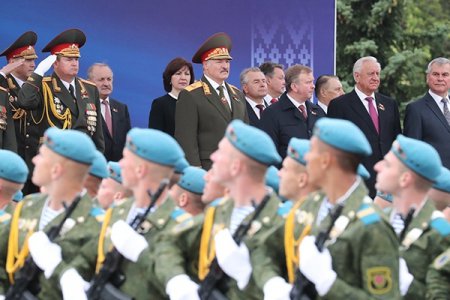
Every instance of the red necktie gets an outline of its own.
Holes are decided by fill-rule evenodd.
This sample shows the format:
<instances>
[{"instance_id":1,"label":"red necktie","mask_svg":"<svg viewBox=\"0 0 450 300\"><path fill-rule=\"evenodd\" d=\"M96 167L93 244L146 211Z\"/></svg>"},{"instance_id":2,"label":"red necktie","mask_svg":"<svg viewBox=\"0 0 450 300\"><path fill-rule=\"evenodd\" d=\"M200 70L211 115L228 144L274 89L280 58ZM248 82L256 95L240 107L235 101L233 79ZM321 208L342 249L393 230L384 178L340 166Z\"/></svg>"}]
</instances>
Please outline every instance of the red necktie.
<instances>
[{"instance_id":1,"label":"red necktie","mask_svg":"<svg viewBox=\"0 0 450 300\"><path fill-rule=\"evenodd\" d=\"M379 123L378 116L377 112L373 103L374 99L371 97L366 97L365 100L368 101L369 113L377 133L379 133Z\"/></svg>"},{"instance_id":2,"label":"red necktie","mask_svg":"<svg viewBox=\"0 0 450 300\"><path fill-rule=\"evenodd\" d=\"M298 106L298 108L302 114L305 120L307 119L307 114L304 104L302 104Z\"/></svg>"},{"instance_id":3,"label":"red necktie","mask_svg":"<svg viewBox=\"0 0 450 300\"><path fill-rule=\"evenodd\" d=\"M110 131L111 136L113 135L112 126L111 110L110 109L109 102L105 99L106 100L102 100L102 102L105 106L105 122L107 126L109 133Z\"/></svg>"},{"instance_id":4,"label":"red necktie","mask_svg":"<svg viewBox=\"0 0 450 300\"><path fill-rule=\"evenodd\" d=\"M274 98L270 100L270 103L273 104L279 101L278 100L277 98Z\"/></svg>"},{"instance_id":5,"label":"red necktie","mask_svg":"<svg viewBox=\"0 0 450 300\"><path fill-rule=\"evenodd\" d=\"M261 119L263 111L264 111L264 105L262 104L257 104L256 106L259 110L259 119Z\"/></svg>"}]
</instances>

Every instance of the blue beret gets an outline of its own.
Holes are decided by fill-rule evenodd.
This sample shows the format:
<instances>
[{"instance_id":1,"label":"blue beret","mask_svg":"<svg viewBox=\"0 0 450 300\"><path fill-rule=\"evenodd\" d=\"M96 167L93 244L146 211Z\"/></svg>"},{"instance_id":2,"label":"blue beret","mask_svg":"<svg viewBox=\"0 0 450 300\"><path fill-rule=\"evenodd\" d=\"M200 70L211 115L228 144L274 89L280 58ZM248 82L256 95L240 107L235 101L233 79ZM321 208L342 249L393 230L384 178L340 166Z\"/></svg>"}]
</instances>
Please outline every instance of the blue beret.
<instances>
[{"instance_id":1,"label":"blue beret","mask_svg":"<svg viewBox=\"0 0 450 300\"><path fill-rule=\"evenodd\" d=\"M388 193L380 192L382 191L377 191L376 196L381 198L381 199L385 200L389 202L392 202L393 201L393 197L392 194Z\"/></svg>"},{"instance_id":2,"label":"blue beret","mask_svg":"<svg viewBox=\"0 0 450 300\"><path fill-rule=\"evenodd\" d=\"M450 193L450 170L444 167L441 168L441 173L436 180L436 182L433 186L433 188L448 193Z\"/></svg>"},{"instance_id":3,"label":"blue beret","mask_svg":"<svg viewBox=\"0 0 450 300\"><path fill-rule=\"evenodd\" d=\"M95 158L95 154L96 148L91 138L81 131L68 129L66 130L59 129L55 127L50 127L45 131L44 138L44 143L49 149L62 156L82 164L92 165Z\"/></svg>"},{"instance_id":4,"label":"blue beret","mask_svg":"<svg viewBox=\"0 0 450 300\"><path fill-rule=\"evenodd\" d=\"M310 150L310 141L308 140L295 138L291 138L290 142L289 143L287 151L287 155L295 160L299 163L305 166L306 166L305 154Z\"/></svg>"},{"instance_id":5,"label":"blue beret","mask_svg":"<svg viewBox=\"0 0 450 300\"><path fill-rule=\"evenodd\" d=\"M227 127L225 135L232 145L244 154L252 159L265 165L274 165L280 163L281 159L271 138L263 131L255 127L246 124L240 120L234 120Z\"/></svg>"},{"instance_id":6,"label":"blue beret","mask_svg":"<svg viewBox=\"0 0 450 300\"><path fill-rule=\"evenodd\" d=\"M365 165L359 164L357 170L357 174L363 178L364 180L368 180L370 178L370 174L368 170L363 166Z\"/></svg>"},{"instance_id":7,"label":"blue beret","mask_svg":"<svg viewBox=\"0 0 450 300\"><path fill-rule=\"evenodd\" d=\"M440 174L442 165L440 157L436 150L430 145L422 141L406 137L400 134L393 143L391 150L404 165L422 177L434 183Z\"/></svg>"},{"instance_id":8,"label":"blue beret","mask_svg":"<svg viewBox=\"0 0 450 300\"><path fill-rule=\"evenodd\" d=\"M26 182L29 171L27 166L23 159L20 156L13 152L8 150L0 150L0 178L13 182L22 184Z\"/></svg>"},{"instance_id":9,"label":"blue beret","mask_svg":"<svg viewBox=\"0 0 450 300\"><path fill-rule=\"evenodd\" d=\"M190 192L197 194L203 194L203 190L205 185L205 182L204 177L206 173L206 171L202 169L197 167L190 166L186 168L185 168L182 175L178 181L178 185L182 188Z\"/></svg>"},{"instance_id":10,"label":"blue beret","mask_svg":"<svg viewBox=\"0 0 450 300\"><path fill-rule=\"evenodd\" d=\"M95 152L95 158L93 164L92 164L90 169L89 174L102 179L106 178L109 176L107 167L107 163L106 159L102 153L97 150Z\"/></svg>"},{"instance_id":11,"label":"blue beret","mask_svg":"<svg viewBox=\"0 0 450 300\"><path fill-rule=\"evenodd\" d=\"M175 166L175 173L182 174L184 169L189 166L189 164L185 157L181 157L177 162Z\"/></svg>"},{"instance_id":12,"label":"blue beret","mask_svg":"<svg viewBox=\"0 0 450 300\"><path fill-rule=\"evenodd\" d=\"M15 202L20 202L23 198L23 192L20 190L19 190L13 195L13 199L11 199Z\"/></svg>"},{"instance_id":13,"label":"blue beret","mask_svg":"<svg viewBox=\"0 0 450 300\"><path fill-rule=\"evenodd\" d=\"M128 132L127 137L126 148L138 156L151 162L174 168L180 158L184 157L184 152L174 138L167 134L161 131L153 129L149 129L133 128Z\"/></svg>"},{"instance_id":14,"label":"blue beret","mask_svg":"<svg viewBox=\"0 0 450 300\"><path fill-rule=\"evenodd\" d=\"M267 170L265 178L265 181L266 185L270 187L278 194L279 190L279 188L280 178L278 174L279 170L274 166L270 166Z\"/></svg>"},{"instance_id":15,"label":"blue beret","mask_svg":"<svg viewBox=\"0 0 450 300\"><path fill-rule=\"evenodd\" d=\"M348 120L325 118L320 118L315 124L314 131L314 135L323 142L337 149L350 153L356 154L365 157L369 156L373 153L371 147L364 133L354 124Z\"/></svg>"},{"instance_id":16,"label":"blue beret","mask_svg":"<svg viewBox=\"0 0 450 300\"><path fill-rule=\"evenodd\" d=\"M122 184L121 168L118 162L114 162L110 161L107 165L109 173L109 177L112 179L113 179L119 183Z\"/></svg>"}]
</instances>

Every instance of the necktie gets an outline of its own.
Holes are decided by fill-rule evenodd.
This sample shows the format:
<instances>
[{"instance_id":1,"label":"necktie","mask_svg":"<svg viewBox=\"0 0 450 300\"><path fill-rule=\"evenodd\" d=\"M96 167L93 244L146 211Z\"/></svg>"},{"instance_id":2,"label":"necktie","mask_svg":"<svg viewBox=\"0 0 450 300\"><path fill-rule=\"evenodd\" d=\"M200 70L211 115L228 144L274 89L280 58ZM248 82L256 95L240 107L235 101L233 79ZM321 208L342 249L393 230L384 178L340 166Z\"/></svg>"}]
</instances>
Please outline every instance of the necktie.
<instances>
[{"instance_id":1,"label":"necktie","mask_svg":"<svg viewBox=\"0 0 450 300\"><path fill-rule=\"evenodd\" d=\"M298 108L302 114L305 120L307 119L307 114L306 109L304 104L302 104L298 106Z\"/></svg>"},{"instance_id":2,"label":"necktie","mask_svg":"<svg viewBox=\"0 0 450 300\"><path fill-rule=\"evenodd\" d=\"M112 126L111 110L110 109L109 102L105 99L106 100L102 100L103 105L104 103L105 109L105 122L107 126L108 130L112 137L113 133L112 128Z\"/></svg>"},{"instance_id":3,"label":"necktie","mask_svg":"<svg viewBox=\"0 0 450 300\"><path fill-rule=\"evenodd\" d=\"M450 126L450 113L447 102L449 101L445 98L444 98L440 101L444 104L443 109L444 114L445 118L447 121Z\"/></svg>"},{"instance_id":4,"label":"necktie","mask_svg":"<svg viewBox=\"0 0 450 300\"><path fill-rule=\"evenodd\" d=\"M72 97L74 102L76 101L76 97L75 95L74 88L70 83L69 88L69 92Z\"/></svg>"},{"instance_id":5,"label":"necktie","mask_svg":"<svg viewBox=\"0 0 450 300\"><path fill-rule=\"evenodd\" d=\"M226 98L225 97L224 92L224 88L223 86L220 86L216 88L219 90L219 97L223 105L226 107L227 111L231 113L231 109Z\"/></svg>"},{"instance_id":6,"label":"necktie","mask_svg":"<svg viewBox=\"0 0 450 300\"><path fill-rule=\"evenodd\" d=\"M264 105L262 104L257 104L256 106L259 110L259 119L261 119L263 111L264 111Z\"/></svg>"},{"instance_id":7,"label":"necktie","mask_svg":"<svg viewBox=\"0 0 450 300\"><path fill-rule=\"evenodd\" d=\"M278 99L276 98L274 98L270 100L270 104L274 104L274 103L278 102Z\"/></svg>"},{"instance_id":8,"label":"necktie","mask_svg":"<svg viewBox=\"0 0 450 300\"><path fill-rule=\"evenodd\" d=\"M369 114L376 129L377 133L379 133L379 123L378 116L377 112L373 103L374 99L371 97L366 97L365 100L368 101L369 110Z\"/></svg>"}]
</instances>

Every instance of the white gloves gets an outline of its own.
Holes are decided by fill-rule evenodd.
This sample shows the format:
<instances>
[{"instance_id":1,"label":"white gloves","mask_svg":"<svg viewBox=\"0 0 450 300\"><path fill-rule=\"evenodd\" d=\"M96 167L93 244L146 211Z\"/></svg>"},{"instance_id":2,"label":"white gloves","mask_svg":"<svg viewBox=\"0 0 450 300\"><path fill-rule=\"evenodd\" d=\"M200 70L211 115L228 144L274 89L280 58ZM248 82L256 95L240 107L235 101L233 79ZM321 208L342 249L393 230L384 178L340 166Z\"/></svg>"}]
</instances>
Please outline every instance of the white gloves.
<instances>
[{"instance_id":1,"label":"white gloves","mask_svg":"<svg viewBox=\"0 0 450 300\"><path fill-rule=\"evenodd\" d=\"M56 60L57 56L55 55L51 55L49 56L39 63L34 72L35 73L41 76L45 76L44 75L51 67Z\"/></svg>"},{"instance_id":2,"label":"white gloves","mask_svg":"<svg viewBox=\"0 0 450 300\"><path fill-rule=\"evenodd\" d=\"M250 261L249 251L244 242L238 246L233 239L229 229L223 229L214 236L215 242L216 255L219 265L226 274L236 280L239 289L243 290L247 285L250 279L252 271L252 267Z\"/></svg>"},{"instance_id":3,"label":"white gloves","mask_svg":"<svg viewBox=\"0 0 450 300\"><path fill-rule=\"evenodd\" d=\"M399 263L399 282L401 295L404 296L406 295L411 284L414 279L414 276L410 273L409 272L406 262L403 258L400 258Z\"/></svg>"},{"instance_id":4,"label":"white gloves","mask_svg":"<svg viewBox=\"0 0 450 300\"><path fill-rule=\"evenodd\" d=\"M292 285L288 283L282 278L277 276L270 279L266 282L263 289L264 293L264 300L290 300L290 292L292 288Z\"/></svg>"},{"instance_id":5,"label":"white gloves","mask_svg":"<svg viewBox=\"0 0 450 300\"><path fill-rule=\"evenodd\" d=\"M182 274L175 276L169 280L166 286L166 292L169 296L171 300L200 300L198 293L198 285L194 282L185 274Z\"/></svg>"},{"instance_id":6,"label":"white gloves","mask_svg":"<svg viewBox=\"0 0 450 300\"><path fill-rule=\"evenodd\" d=\"M39 268L44 271L44 274L47 279L51 277L55 269L62 260L61 247L56 244L51 242L43 231L38 231L31 235L28 241L29 250L32 257L34 261Z\"/></svg>"},{"instance_id":7,"label":"white gloves","mask_svg":"<svg viewBox=\"0 0 450 300\"><path fill-rule=\"evenodd\" d=\"M320 296L326 295L338 276L332 268L332 259L328 249L324 249L321 253L317 248L315 244L315 237L311 236L306 236L302 241L299 248L300 258L300 270L310 281L314 283L317 291Z\"/></svg>"},{"instance_id":8,"label":"white gloves","mask_svg":"<svg viewBox=\"0 0 450 300\"><path fill-rule=\"evenodd\" d=\"M125 257L129 260L136 263L142 251L148 247L148 244L144 237L131 228L124 220L120 220L113 224L111 231L111 239L116 249Z\"/></svg>"},{"instance_id":9,"label":"white gloves","mask_svg":"<svg viewBox=\"0 0 450 300\"><path fill-rule=\"evenodd\" d=\"M60 284L64 300L83 300L87 299L85 292L89 287L89 283L83 280L83 279L73 267L64 272L60 279Z\"/></svg>"}]
</instances>

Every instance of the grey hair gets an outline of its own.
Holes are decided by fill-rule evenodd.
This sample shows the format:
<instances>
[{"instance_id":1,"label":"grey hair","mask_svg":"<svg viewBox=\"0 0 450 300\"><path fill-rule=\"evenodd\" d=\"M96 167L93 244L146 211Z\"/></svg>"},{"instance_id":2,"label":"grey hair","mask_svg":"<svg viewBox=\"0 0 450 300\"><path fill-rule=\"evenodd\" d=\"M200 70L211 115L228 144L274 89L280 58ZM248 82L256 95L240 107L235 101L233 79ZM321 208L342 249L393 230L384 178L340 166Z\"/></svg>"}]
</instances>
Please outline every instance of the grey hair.
<instances>
[{"instance_id":1,"label":"grey hair","mask_svg":"<svg viewBox=\"0 0 450 300\"><path fill-rule=\"evenodd\" d=\"M247 75L247 74L251 72L255 72L262 73L262 72L259 68L255 67L250 67L252 68L247 68L243 70L240 74L240 80L241 86L242 86L248 82Z\"/></svg>"},{"instance_id":2,"label":"grey hair","mask_svg":"<svg viewBox=\"0 0 450 300\"><path fill-rule=\"evenodd\" d=\"M104 63L95 63L93 64L89 67L87 71L87 75L88 79L90 79L91 81L92 77L93 69L96 67L108 67L111 71L113 73L111 68L108 64Z\"/></svg>"},{"instance_id":3,"label":"grey hair","mask_svg":"<svg viewBox=\"0 0 450 300\"><path fill-rule=\"evenodd\" d=\"M450 64L450 60L446 58L442 57L440 57L433 59L428 65L426 71L427 75L428 74L431 72L431 68L433 64L436 64L440 66L447 64Z\"/></svg>"},{"instance_id":4,"label":"grey hair","mask_svg":"<svg viewBox=\"0 0 450 300\"><path fill-rule=\"evenodd\" d=\"M368 61L377 63L380 67L381 69L381 65L380 64L375 57L371 56L366 56L361 58L356 61L353 67L353 73L358 72L360 72L362 68L362 65L363 63Z\"/></svg>"}]
</instances>

